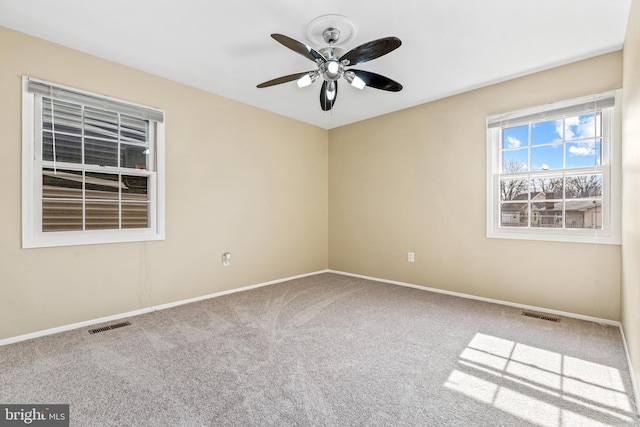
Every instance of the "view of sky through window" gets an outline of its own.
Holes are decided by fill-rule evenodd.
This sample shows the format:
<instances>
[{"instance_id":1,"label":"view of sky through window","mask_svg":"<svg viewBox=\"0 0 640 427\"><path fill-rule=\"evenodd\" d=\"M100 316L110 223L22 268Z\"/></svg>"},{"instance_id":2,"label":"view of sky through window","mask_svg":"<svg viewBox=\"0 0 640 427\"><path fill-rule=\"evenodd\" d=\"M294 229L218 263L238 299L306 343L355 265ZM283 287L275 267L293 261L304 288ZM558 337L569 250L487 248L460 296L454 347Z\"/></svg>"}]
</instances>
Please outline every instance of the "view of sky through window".
<instances>
[{"instance_id":1,"label":"view of sky through window","mask_svg":"<svg viewBox=\"0 0 640 427\"><path fill-rule=\"evenodd\" d=\"M562 119L546 121L522 125L503 129L503 168L502 173L512 173L561 169L594 166L599 166L601 157L601 113L592 113Z\"/></svg>"}]
</instances>

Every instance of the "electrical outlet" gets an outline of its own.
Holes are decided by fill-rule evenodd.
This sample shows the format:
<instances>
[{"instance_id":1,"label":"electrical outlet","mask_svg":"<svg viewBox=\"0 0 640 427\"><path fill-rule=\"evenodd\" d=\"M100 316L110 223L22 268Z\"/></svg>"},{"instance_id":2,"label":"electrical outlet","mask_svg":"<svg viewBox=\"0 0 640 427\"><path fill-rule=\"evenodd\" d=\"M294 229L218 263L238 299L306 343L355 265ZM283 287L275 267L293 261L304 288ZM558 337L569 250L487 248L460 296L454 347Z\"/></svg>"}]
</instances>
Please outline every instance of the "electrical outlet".
<instances>
[{"instance_id":1,"label":"electrical outlet","mask_svg":"<svg viewBox=\"0 0 640 427\"><path fill-rule=\"evenodd\" d=\"M409 262L413 263L415 259L414 254L413 252L408 252L408 262Z\"/></svg>"},{"instance_id":2,"label":"electrical outlet","mask_svg":"<svg viewBox=\"0 0 640 427\"><path fill-rule=\"evenodd\" d=\"M230 252L225 252L222 256L222 265L225 266L229 266L231 258L231 256Z\"/></svg>"}]
</instances>

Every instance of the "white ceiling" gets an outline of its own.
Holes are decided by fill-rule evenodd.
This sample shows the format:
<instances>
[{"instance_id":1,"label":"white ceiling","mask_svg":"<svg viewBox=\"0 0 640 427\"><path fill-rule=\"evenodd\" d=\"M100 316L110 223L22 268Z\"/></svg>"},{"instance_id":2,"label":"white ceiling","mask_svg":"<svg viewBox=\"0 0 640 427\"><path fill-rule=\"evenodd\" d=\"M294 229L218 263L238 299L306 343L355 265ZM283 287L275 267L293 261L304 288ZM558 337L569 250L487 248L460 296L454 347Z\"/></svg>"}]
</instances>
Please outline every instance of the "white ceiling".
<instances>
[{"instance_id":1,"label":"white ceiling","mask_svg":"<svg viewBox=\"0 0 640 427\"><path fill-rule=\"evenodd\" d=\"M314 2L295 0L116 0L103 1L72 0L0 0L0 25L13 29L308 123L329 129L545 69L621 49L632 0L405 0L396 2L376 0L327 0ZM281 45L270 37L270 33L280 33L317 48L323 48L306 37L306 26L316 18L328 14L345 15L355 26L355 36L344 48L348 49L378 38L396 36L402 40L402 46L389 54L356 67L390 77L405 87L396 93L367 88L361 91L342 81L333 111L324 113L319 103L320 81L301 89L293 82L262 89L255 88L257 84L281 76L315 69L314 63Z\"/></svg>"}]
</instances>

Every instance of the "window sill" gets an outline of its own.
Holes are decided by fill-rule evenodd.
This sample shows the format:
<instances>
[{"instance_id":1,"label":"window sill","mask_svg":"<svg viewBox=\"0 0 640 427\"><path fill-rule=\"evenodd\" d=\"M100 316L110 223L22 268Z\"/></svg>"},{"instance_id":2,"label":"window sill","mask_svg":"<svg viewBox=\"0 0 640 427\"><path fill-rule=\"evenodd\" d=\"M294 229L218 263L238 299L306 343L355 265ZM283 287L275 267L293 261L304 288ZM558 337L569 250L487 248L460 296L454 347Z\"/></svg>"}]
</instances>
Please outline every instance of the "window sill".
<instances>
[{"instance_id":1,"label":"window sill","mask_svg":"<svg viewBox=\"0 0 640 427\"><path fill-rule=\"evenodd\" d=\"M486 237L500 239L528 240L556 242L577 243L597 244L620 245L622 239L618 236L614 236L600 232L586 231L582 230L574 232L567 232L559 233L554 230L537 230L534 232L528 232L521 230L506 230L502 229L499 231L488 231Z\"/></svg>"},{"instance_id":2,"label":"window sill","mask_svg":"<svg viewBox=\"0 0 640 427\"><path fill-rule=\"evenodd\" d=\"M35 248L73 246L99 244L122 243L165 240L165 236L150 230L121 230L115 233L113 230L101 230L89 232L55 232L43 233L37 236L23 236L22 249Z\"/></svg>"}]
</instances>

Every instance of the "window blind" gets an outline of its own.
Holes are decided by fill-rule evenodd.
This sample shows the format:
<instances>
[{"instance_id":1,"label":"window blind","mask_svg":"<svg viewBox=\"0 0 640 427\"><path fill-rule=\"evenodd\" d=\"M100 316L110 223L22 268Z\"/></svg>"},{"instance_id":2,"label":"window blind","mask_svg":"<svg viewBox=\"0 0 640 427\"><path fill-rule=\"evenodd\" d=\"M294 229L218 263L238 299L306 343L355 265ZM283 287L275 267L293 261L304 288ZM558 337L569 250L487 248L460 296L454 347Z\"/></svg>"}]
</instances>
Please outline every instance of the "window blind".
<instances>
[{"instance_id":1,"label":"window blind","mask_svg":"<svg viewBox=\"0 0 640 427\"><path fill-rule=\"evenodd\" d=\"M146 119L161 123L164 121L164 112L161 110L113 99L108 97L100 96L96 96L89 93L60 86L38 80L29 77L27 91L31 93L54 98L74 103L81 104L128 115L128 116Z\"/></svg>"},{"instance_id":2,"label":"window blind","mask_svg":"<svg viewBox=\"0 0 640 427\"><path fill-rule=\"evenodd\" d=\"M509 113L490 116L487 119L488 128L513 127L529 123L590 113L605 108L609 108L615 106L615 92L613 91L590 97L588 100L580 99L580 101L572 100L556 103L552 103L544 106L521 110Z\"/></svg>"},{"instance_id":3,"label":"window blind","mask_svg":"<svg viewBox=\"0 0 640 427\"><path fill-rule=\"evenodd\" d=\"M42 232L59 231L138 228L147 228L149 224L149 177L141 176L106 174L69 170L54 170L46 167L43 171L42 184Z\"/></svg>"},{"instance_id":4,"label":"window blind","mask_svg":"<svg viewBox=\"0 0 640 427\"><path fill-rule=\"evenodd\" d=\"M148 120L135 118L108 111L95 108L42 97L42 140L43 144L42 159L46 161L77 163L82 163L84 154L84 163L88 165L108 166L141 169L147 169L148 135L149 135Z\"/></svg>"},{"instance_id":5,"label":"window blind","mask_svg":"<svg viewBox=\"0 0 640 427\"><path fill-rule=\"evenodd\" d=\"M28 87L41 92L42 113L41 120L43 169L42 174L42 232L52 232L125 229L130 228L148 228L150 213L149 182L153 175L153 164L148 158L151 146L149 124L152 119L140 117L153 109L136 107L138 113L132 111L126 103L84 94L77 96L75 91L56 92L51 84L39 84L30 81ZM117 167L121 169L118 173L102 167ZM61 169L56 166L58 162L66 165Z\"/></svg>"}]
</instances>

